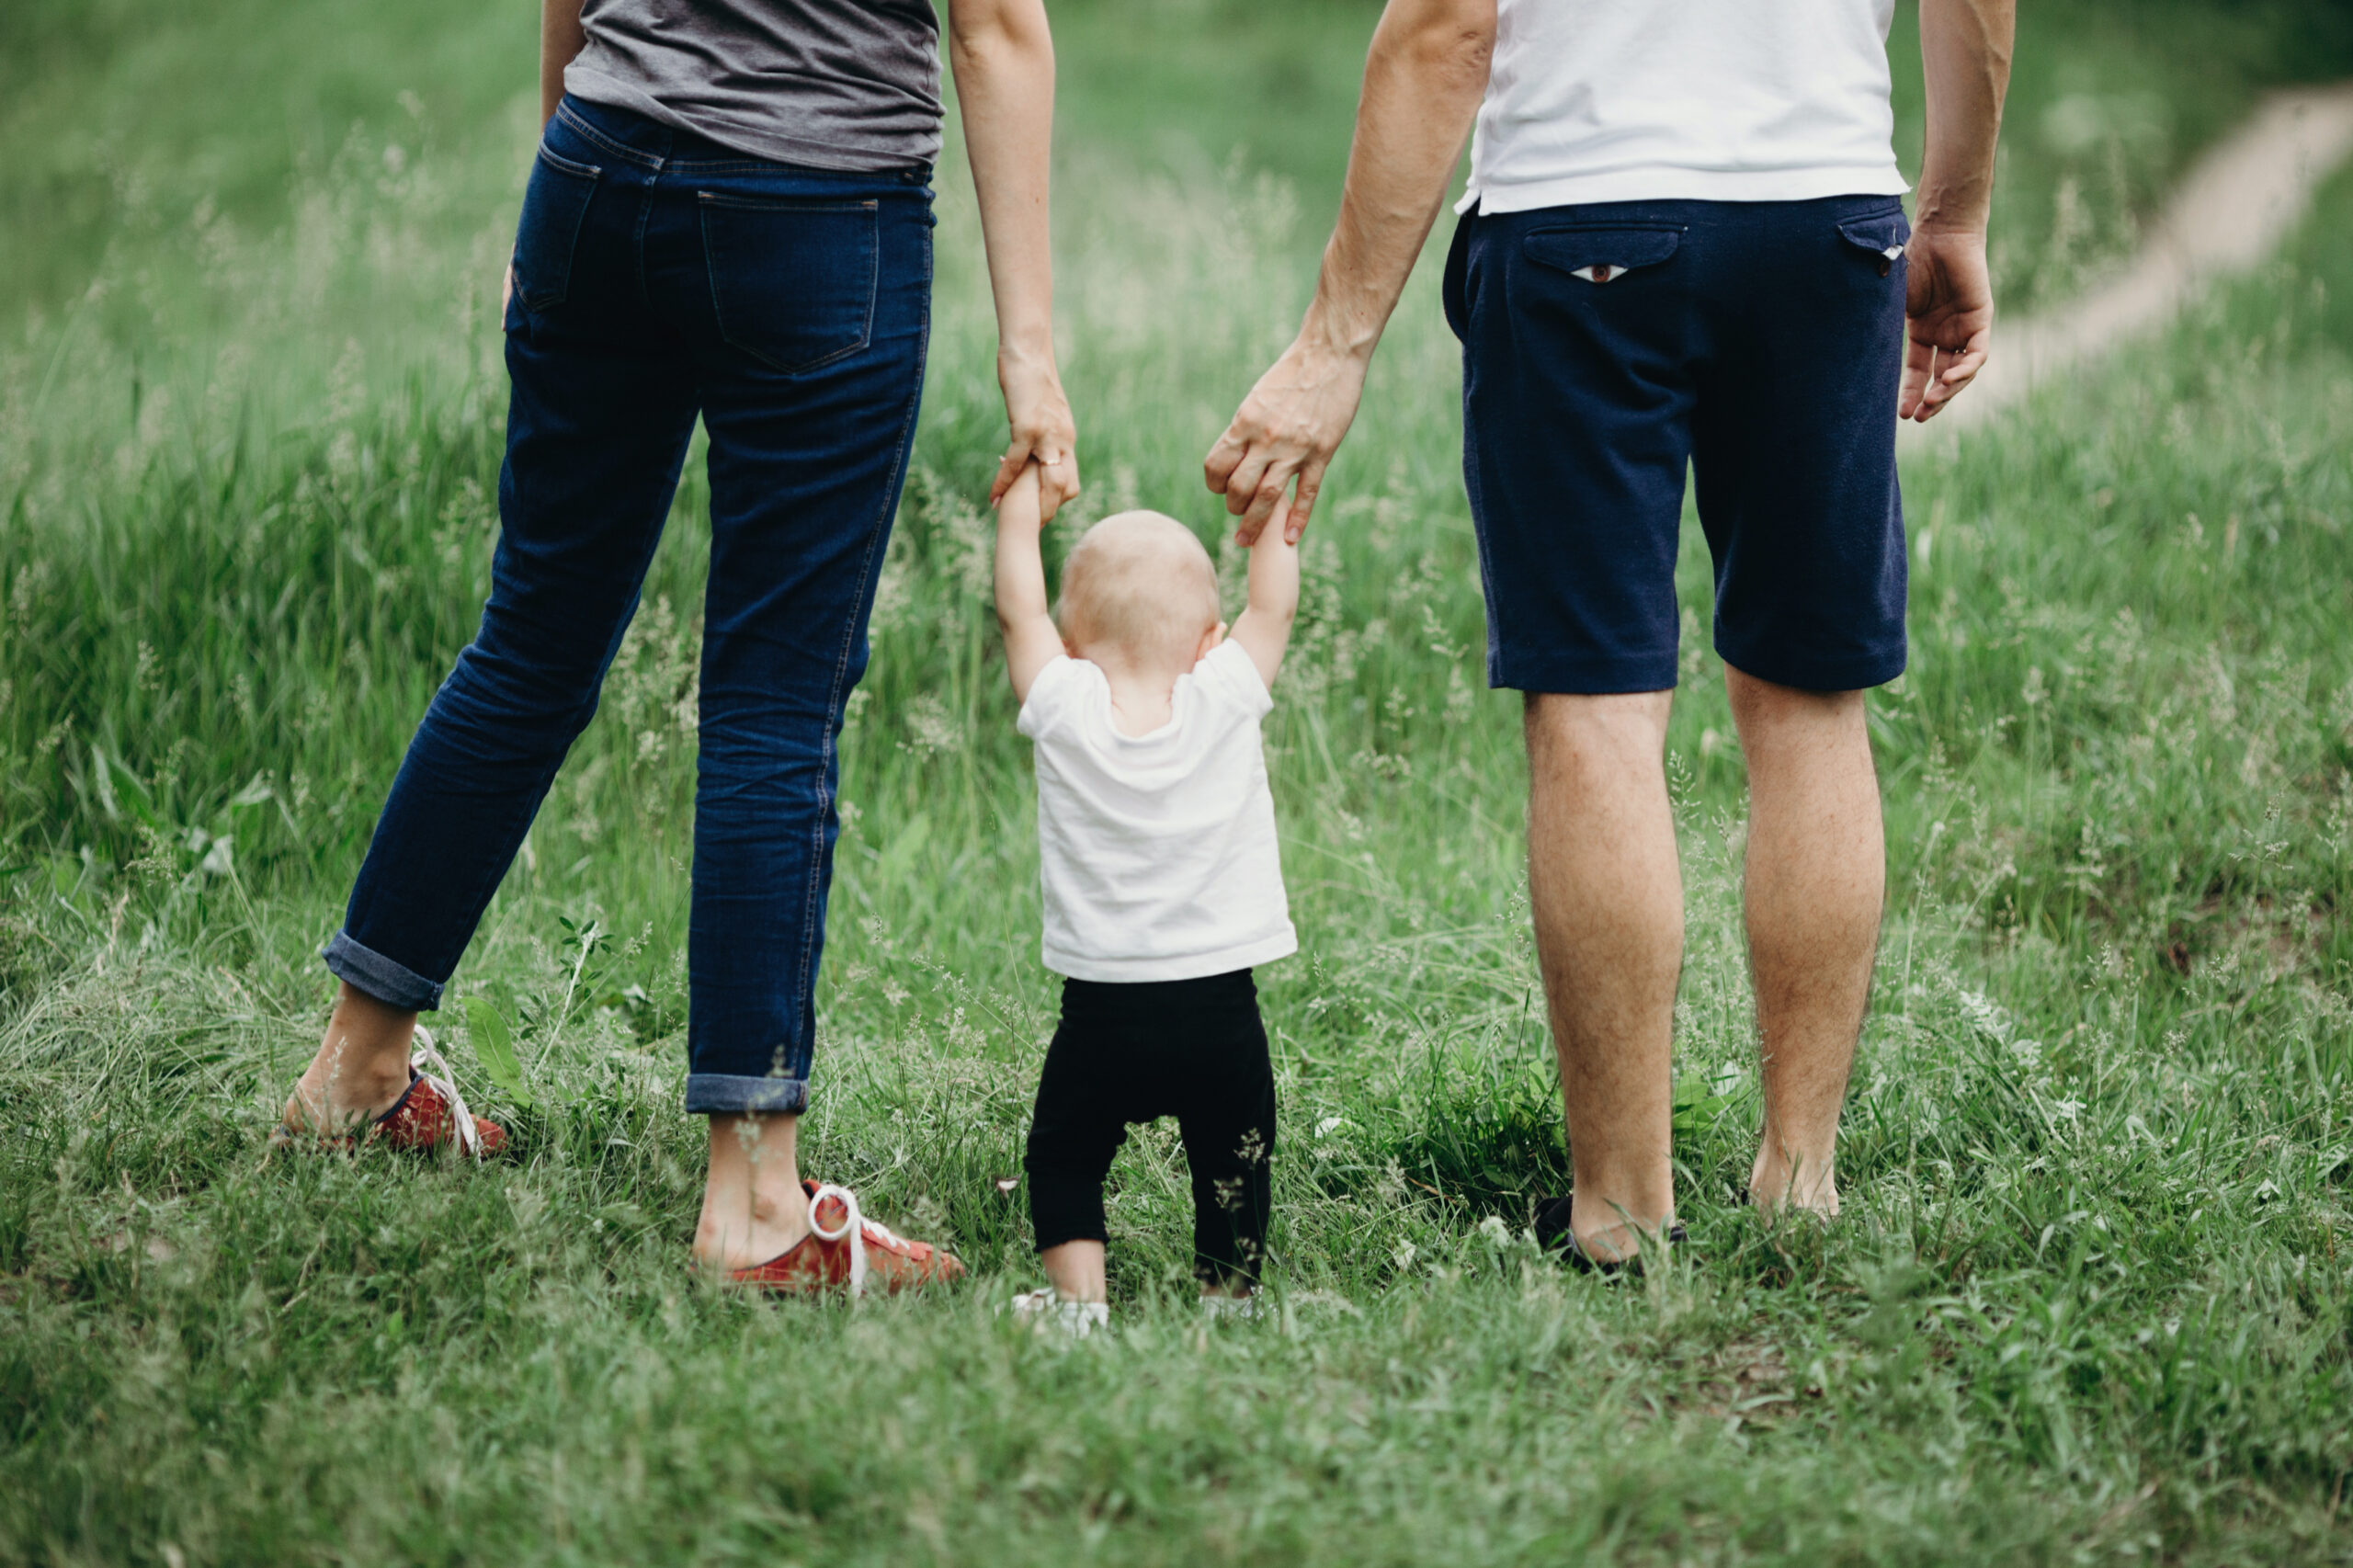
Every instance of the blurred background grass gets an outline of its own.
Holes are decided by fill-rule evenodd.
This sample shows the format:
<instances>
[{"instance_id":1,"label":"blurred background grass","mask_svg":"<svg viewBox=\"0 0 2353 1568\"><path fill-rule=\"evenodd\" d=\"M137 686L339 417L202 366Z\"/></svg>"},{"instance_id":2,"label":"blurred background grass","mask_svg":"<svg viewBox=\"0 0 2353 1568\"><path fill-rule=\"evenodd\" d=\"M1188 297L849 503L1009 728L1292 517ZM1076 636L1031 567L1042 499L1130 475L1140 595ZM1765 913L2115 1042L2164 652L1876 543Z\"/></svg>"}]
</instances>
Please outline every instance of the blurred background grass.
<instances>
[{"instance_id":1,"label":"blurred background grass","mask_svg":"<svg viewBox=\"0 0 2353 1568\"><path fill-rule=\"evenodd\" d=\"M505 395L491 306L532 133L529 7L21 0L0 11L0 1557L28 1560L396 1558L821 1555L831 1561L1528 1561L2305 1560L2346 1555L2336 1501L2353 1463L2346 898L2352 893L2353 174L2339 174L2276 266L2203 299L2178 326L1909 468L1915 667L1872 706L1891 823L1892 915L1845 1158L1853 1222L1825 1234L1762 1233L1737 1202L1756 1114L1736 883L1744 772L1709 649L1705 551L1685 540L1686 675L1669 744L1694 914L1677 1038L1677 1159L1701 1265L1642 1290L1592 1289L1541 1268L1512 1233L1565 1170L1520 891L1518 710L1482 684L1480 598L1459 468L1456 356L1425 271L1393 326L1312 545L1308 604L1268 739L1303 955L1264 976L1285 1090L1281 1320L1261 1335L1199 1337L1182 1313L1184 1183L1172 1138L1141 1134L1115 1173L1115 1283L1132 1332L1102 1358L1059 1359L995 1332L988 1302L1029 1277L1012 1173L1053 991L1037 963L1033 801L986 607L981 494L999 437L985 289L961 150L944 159L934 373L844 764L844 835L809 1162L983 1266L968 1296L861 1316L709 1297L678 1277L699 1131L676 1112L703 493L690 477L608 691L457 981L516 1019L530 1103L484 1084L462 1028L444 1031L470 1089L520 1129L525 1158L486 1176L369 1159L256 1168L257 1146L329 994L317 960L402 744L479 611ZM1058 4L1061 329L1091 488L1077 517L1154 504L1215 535L1199 454L1296 323L1336 189L1370 5ZM2345 6L2051 0L2024 17L1995 230L2006 310L2058 304L2124 254L2173 175L2273 84L2353 74ZM1918 141L1910 8L1895 40L1905 149Z\"/></svg>"}]
</instances>

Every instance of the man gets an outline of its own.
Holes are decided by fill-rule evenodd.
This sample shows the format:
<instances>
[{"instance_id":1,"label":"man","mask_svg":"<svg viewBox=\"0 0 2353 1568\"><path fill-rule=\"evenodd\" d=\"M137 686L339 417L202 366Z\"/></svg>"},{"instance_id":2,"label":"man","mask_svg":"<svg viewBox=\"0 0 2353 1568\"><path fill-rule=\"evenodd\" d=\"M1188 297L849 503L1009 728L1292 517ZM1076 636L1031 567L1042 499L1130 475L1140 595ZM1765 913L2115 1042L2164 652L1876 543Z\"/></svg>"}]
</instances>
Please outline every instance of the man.
<instances>
[{"instance_id":1,"label":"man","mask_svg":"<svg viewBox=\"0 0 2353 1568\"><path fill-rule=\"evenodd\" d=\"M1715 633L1753 792L1745 900L1762 1041L1764 1123L1749 1190L1759 1209L1837 1212L1835 1142L1881 925L1885 854L1863 693L1903 671L1904 556L1893 447L1898 420L1933 418L1985 363L1992 315L1984 237L2015 0L1919 0L1929 112L1915 227L1900 206L1885 40L1895 0L1391 0L1371 45L1340 215L1302 330L1209 454L1205 475L1253 540L1297 482L1285 525L1296 539L1358 403L1367 364L1438 211L1475 114L1472 173L1447 270L1447 312L1464 346L1465 473L1486 578L1492 686L1522 689L1530 766L1529 869L1536 933L1563 1082L1575 1188L1539 1216L1539 1233L1579 1261L1612 1267L1672 1233L1670 1045L1683 936L1679 871L1662 756L1677 652L1673 572L1687 460L1716 569Z\"/></svg>"}]
</instances>

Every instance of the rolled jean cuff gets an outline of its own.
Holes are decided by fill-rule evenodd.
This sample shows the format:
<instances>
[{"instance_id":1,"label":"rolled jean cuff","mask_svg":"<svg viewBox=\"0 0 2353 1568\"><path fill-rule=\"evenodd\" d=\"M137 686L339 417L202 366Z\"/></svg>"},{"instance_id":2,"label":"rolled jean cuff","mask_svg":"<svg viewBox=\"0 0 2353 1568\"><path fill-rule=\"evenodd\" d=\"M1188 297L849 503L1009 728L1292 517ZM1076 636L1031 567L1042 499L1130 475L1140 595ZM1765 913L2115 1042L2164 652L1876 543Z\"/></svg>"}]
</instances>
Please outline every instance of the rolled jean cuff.
<instances>
[{"instance_id":1,"label":"rolled jean cuff","mask_svg":"<svg viewBox=\"0 0 2353 1568\"><path fill-rule=\"evenodd\" d=\"M404 1010L426 1011L438 1010L444 989L443 983L429 981L401 964L355 941L347 932L339 931L322 954L328 969L340 979L387 1006Z\"/></svg>"},{"instance_id":2,"label":"rolled jean cuff","mask_svg":"<svg viewBox=\"0 0 2353 1568\"><path fill-rule=\"evenodd\" d=\"M750 1113L797 1114L807 1108L808 1085L807 1079L768 1075L756 1076L690 1073L687 1080L685 1111L689 1114L719 1115Z\"/></svg>"}]
</instances>

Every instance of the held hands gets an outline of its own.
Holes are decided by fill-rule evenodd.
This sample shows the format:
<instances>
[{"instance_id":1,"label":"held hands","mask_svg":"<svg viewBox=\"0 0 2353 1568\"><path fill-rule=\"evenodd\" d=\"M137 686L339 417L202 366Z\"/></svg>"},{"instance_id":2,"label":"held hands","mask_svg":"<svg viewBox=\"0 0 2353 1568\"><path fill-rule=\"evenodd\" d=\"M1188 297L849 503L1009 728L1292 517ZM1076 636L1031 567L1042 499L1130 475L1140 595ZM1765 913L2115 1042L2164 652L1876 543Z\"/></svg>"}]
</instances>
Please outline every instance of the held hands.
<instances>
[{"instance_id":1,"label":"held hands","mask_svg":"<svg viewBox=\"0 0 2353 1568\"><path fill-rule=\"evenodd\" d=\"M1899 419L1926 423L1968 386L1987 362L1994 311L1984 233L1945 231L1924 225L1914 232L1907 252L1907 350L1899 399Z\"/></svg>"},{"instance_id":2,"label":"held hands","mask_svg":"<svg viewBox=\"0 0 2353 1568\"><path fill-rule=\"evenodd\" d=\"M1063 504L1080 494L1074 420L1050 350L1043 355L1001 347L997 370L1012 436L990 490L991 505L1000 503L1034 461L1038 477L1038 509L1042 519L1051 519Z\"/></svg>"},{"instance_id":3,"label":"held hands","mask_svg":"<svg viewBox=\"0 0 2353 1568\"><path fill-rule=\"evenodd\" d=\"M1206 487L1224 495L1228 512L1239 517L1234 539L1243 547L1253 546L1270 519L1280 517L1285 541L1295 544L1306 529L1327 465L1352 424L1362 392L1367 363L1361 356L1315 342L1305 332L1262 377L1205 459ZM1298 488L1284 516L1285 494L1295 476Z\"/></svg>"}]
</instances>

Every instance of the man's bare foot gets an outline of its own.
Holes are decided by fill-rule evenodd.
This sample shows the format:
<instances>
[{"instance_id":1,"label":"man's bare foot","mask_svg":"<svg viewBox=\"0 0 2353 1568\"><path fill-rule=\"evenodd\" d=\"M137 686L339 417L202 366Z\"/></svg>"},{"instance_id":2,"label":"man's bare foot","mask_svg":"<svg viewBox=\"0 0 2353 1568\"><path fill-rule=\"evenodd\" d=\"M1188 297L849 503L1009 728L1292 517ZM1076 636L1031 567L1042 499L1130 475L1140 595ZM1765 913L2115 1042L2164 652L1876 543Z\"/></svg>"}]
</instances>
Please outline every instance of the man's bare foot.
<instances>
[{"instance_id":1,"label":"man's bare foot","mask_svg":"<svg viewBox=\"0 0 2353 1568\"><path fill-rule=\"evenodd\" d=\"M1769 1147L1760 1152L1754 1165L1749 1187L1750 1199L1759 1212L1769 1218L1787 1211L1807 1212L1824 1220L1836 1218L1840 1210L1840 1199L1832 1162L1824 1159L1809 1167L1802 1159L1793 1159Z\"/></svg>"},{"instance_id":2,"label":"man's bare foot","mask_svg":"<svg viewBox=\"0 0 2353 1568\"><path fill-rule=\"evenodd\" d=\"M797 1117L786 1115L711 1116L709 1119L710 1164L704 1198L692 1245L695 1262L707 1268L722 1271L745 1268L779 1257L811 1233L809 1200L797 1169Z\"/></svg>"},{"instance_id":3,"label":"man's bare foot","mask_svg":"<svg viewBox=\"0 0 2353 1568\"><path fill-rule=\"evenodd\" d=\"M393 1008L344 983L318 1051L287 1103L282 1115L286 1129L329 1138L344 1136L368 1125L393 1107L408 1088L410 1053L417 1015Z\"/></svg>"}]
</instances>

